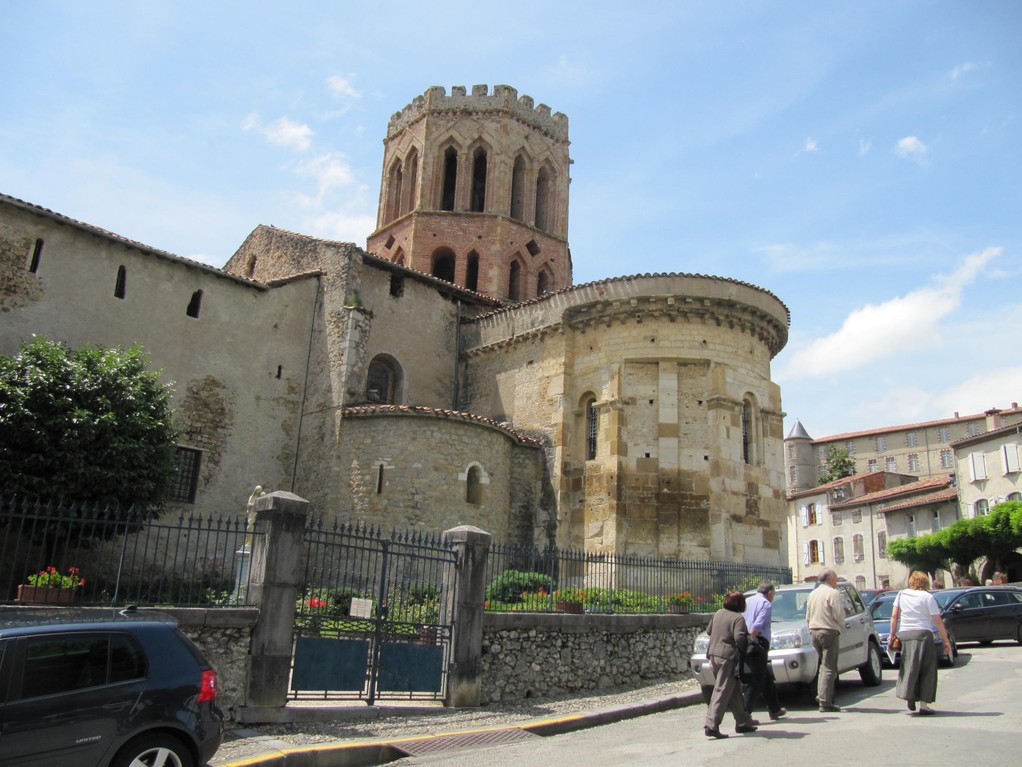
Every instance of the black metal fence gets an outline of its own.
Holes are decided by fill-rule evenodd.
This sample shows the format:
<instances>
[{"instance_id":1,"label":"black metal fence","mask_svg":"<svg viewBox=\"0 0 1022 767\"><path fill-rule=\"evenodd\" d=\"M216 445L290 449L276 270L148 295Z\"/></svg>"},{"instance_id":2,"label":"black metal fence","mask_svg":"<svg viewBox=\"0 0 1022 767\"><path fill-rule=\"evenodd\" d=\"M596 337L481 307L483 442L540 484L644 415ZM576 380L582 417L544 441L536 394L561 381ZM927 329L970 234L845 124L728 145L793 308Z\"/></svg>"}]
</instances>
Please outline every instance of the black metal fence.
<instances>
[{"instance_id":1,"label":"black metal fence","mask_svg":"<svg viewBox=\"0 0 1022 767\"><path fill-rule=\"evenodd\" d=\"M792 569L734 562L672 559L587 553L577 549L539 548L527 545L493 544L488 561L486 609L496 611L566 611L600 613L706 612L718 609L728 591L753 589L763 578L779 585L791 583Z\"/></svg>"},{"instance_id":2,"label":"black metal fence","mask_svg":"<svg viewBox=\"0 0 1022 767\"><path fill-rule=\"evenodd\" d=\"M248 605L249 553L255 533L240 519L224 517L176 515L148 520L134 509L61 502L20 502L14 499L0 499L0 602L92 605L235 606Z\"/></svg>"}]
</instances>

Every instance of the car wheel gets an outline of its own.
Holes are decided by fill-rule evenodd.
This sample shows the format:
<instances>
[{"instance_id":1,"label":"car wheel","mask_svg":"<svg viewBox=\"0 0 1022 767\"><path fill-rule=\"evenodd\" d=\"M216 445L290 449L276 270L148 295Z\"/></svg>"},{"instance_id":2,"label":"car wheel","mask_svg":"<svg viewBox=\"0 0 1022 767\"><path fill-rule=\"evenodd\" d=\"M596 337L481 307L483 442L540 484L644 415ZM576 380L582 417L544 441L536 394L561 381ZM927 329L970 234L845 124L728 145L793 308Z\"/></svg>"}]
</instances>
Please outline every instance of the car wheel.
<instances>
[{"instance_id":1,"label":"car wheel","mask_svg":"<svg viewBox=\"0 0 1022 767\"><path fill-rule=\"evenodd\" d=\"M121 749L111 763L111 767L194 767L194 759L185 744L177 738L162 734L142 735L131 741Z\"/></svg>"},{"instance_id":2,"label":"car wheel","mask_svg":"<svg viewBox=\"0 0 1022 767\"><path fill-rule=\"evenodd\" d=\"M701 690L702 696L704 703L709 704L711 700L714 686L708 685L701 685Z\"/></svg>"},{"instance_id":3,"label":"car wheel","mask_svg":"<svg viewBox=\"0 0 1022 767\"><path fill-rule=\"evenodd\" d=\"M881 684L882 678L882 663L881 654L879 648L875 642L870 641L868 647L868 654L867 661L858 669L862 682L867 686L877 686Z\"/></svg>"}]
</instances>

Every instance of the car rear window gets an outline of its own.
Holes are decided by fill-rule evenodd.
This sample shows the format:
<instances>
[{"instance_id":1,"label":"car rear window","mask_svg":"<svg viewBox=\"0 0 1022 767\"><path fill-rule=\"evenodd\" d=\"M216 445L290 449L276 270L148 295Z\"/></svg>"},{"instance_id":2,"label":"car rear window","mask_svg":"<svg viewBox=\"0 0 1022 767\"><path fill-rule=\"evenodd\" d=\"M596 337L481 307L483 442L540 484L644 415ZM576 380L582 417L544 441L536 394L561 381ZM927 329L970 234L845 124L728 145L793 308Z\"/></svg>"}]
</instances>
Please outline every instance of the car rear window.
<instances>
[{"instance_id":1,"label":"car rear window","mask_svg":"<svg viewBox=\"0 0 1022 767\"><path fill-rule=\"evenodd\" d=\"M13 699L23 699L70 692L97 686L127 681L146 676L146 661L144 653L134 638L127 634L86 632L78 634L55 634L19 639L23 661L15 673Z\"/></svg>"}]
</instances>

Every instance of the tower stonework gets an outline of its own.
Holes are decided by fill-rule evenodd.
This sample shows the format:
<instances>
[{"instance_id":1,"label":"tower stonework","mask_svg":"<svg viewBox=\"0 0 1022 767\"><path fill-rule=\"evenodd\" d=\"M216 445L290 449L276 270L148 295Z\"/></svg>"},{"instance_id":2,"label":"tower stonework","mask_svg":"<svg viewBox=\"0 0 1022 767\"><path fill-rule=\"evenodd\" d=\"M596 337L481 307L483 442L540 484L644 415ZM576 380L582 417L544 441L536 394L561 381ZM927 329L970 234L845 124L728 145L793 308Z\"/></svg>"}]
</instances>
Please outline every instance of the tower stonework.
<instances>
[{"instance_id":1,"label":"tower stonework","mask_svg":"<svg viewBox=\"0 0 1022 767\"><path fill-rule=\"evenodd\" d=\"M572 285L572 268L567 239L569 168L568 118L505 85L496 85L490 94L486 85L474 85L470 96L462 85L453 87L449 96L443 87L432 87L391 118L386 135L377 229L367 238L367 249L377 256L507 302L522 302Z\"/></svg>"}]
</instances>

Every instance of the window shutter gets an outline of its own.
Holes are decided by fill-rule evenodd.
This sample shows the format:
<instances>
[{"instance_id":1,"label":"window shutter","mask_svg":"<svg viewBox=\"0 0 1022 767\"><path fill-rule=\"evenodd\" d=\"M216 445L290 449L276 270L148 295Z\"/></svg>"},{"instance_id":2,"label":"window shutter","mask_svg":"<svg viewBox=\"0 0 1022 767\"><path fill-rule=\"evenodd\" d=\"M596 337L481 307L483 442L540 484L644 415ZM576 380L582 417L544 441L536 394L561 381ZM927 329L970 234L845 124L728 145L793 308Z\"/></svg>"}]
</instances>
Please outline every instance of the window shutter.
<instances>
[{"instance_id":1,"label":"window shutter","mask_svg":"<svg viewBox=\"0 0 1022 767\"><path fill-rule=\"evenodd\" d=\"M802 544L803 550L803 562L806 566L810 564L809 545L808 541Z\"/></svg>"},{"instance_id":2,"label":"window shutter","mask_svg":"<svg viewBox=\"0 0 1022 767\"><path fill-rule=\"evenodd\" d=\"M808 514L807 507L804 505L800 507L801 524L803 528L808 527Z\"/></svg>"},{"instance_id":3,"label":"window shutter","mask_svg":"<svg viewBox=\"0 0 1022 767\"><path fill-rule=\"evenodd\" d=\"M973 481L987 480L985 460L985 454L981 453L971 453L969 458Z\"/></svg>"},{"instance_id":4,"label":"window shutter","mask_svg":"<svg viewBox=\"0 0 1022 767\"><path fill-rule=\"evenodd\" d=\"M1005 474L1020 472L1020 465L1018 445L1014 443L1002 445L1001 450Z\"/></svg>"},{"instance_id":5,"label":"window shutter","mask_svg":"<svg viewBox=\"0 0 1022 767\"><path fill-rule=\"evenodd\" d=\"M825 564L824 541L820 540L818 543L819 563L821 565Z\"/></svg>"}]
</instances>

